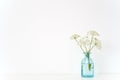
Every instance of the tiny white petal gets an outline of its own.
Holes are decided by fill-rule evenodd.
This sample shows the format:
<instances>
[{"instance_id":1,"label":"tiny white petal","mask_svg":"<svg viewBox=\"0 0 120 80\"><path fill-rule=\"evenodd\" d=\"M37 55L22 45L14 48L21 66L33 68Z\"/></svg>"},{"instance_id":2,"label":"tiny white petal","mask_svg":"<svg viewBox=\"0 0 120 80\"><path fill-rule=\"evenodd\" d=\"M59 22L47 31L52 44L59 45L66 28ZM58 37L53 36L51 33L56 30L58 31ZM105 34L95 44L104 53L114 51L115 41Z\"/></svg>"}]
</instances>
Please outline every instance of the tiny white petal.
<instances>
[{"instance_id":1,"label":"tiny white petal","mask_svg":"<svg viewBox=\"0 0 120 80\"><path fill-rule=\"evenodd\" d=\"M81 36L77 34L75 34L71 36L71 39L76 39Z\"/></svg>"},{"instance_id":2,"label":"tiny white petal","mask_svg":"<svg viewBox=\"0 0 120 80\"><path fill-rule=\"evenodd\" d=\"M89 45L90 44L90 40L86 37L84 37L80 39L79 42L83 47L84 45L84 47Z\"/></svg>"},{"instance_id":3,"label":"tiny white petal","mask_svg":"<svg viewBox=\"0 0 120 80\"><path fill-rule=\"evenodd\" d=\"M88 32L87 31L87 35L98 36L99 36L99 33L93 30Z\"/></svg>"},{"instance_id":4,"label":"tiny white petal","mask_svg":"<svg viewBox=\"0 0 120 80\"><path fill-rule=\"evenodd\" d=\"M97 39L96 38L95 43L96 48L101 49L102 45L101 47L101 41Z\"/></svg>"}]
</instances>

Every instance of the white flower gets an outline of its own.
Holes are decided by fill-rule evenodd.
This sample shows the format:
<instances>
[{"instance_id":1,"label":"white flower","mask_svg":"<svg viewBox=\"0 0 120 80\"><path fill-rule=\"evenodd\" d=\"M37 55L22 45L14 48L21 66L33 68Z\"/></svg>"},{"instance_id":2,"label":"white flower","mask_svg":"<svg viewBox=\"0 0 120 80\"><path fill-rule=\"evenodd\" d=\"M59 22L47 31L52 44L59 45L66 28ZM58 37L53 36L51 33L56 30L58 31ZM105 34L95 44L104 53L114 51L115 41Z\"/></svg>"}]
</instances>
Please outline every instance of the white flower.
<instances>
[{"instance_id":1,"label":"white flower","mask_svg":"<svg viewBox=\"0 0 120 80\"><path fill-rule=\"evenodd\" d=\"M86 47L90 44L90 39L89 41L88 37L84 37L79 40L79 45L83 45L81 46Z\"/></svg>"},{"instance_id":2,"label":"white flower","mask_svg":"<svg viewBox=\"0 0 120 80\"><path fill-rule=\"evenodd\" d=\"M75 34L71 36L71 39L76 39L80 37L80 35L76 34Z\"/></svg>"},{"instance_id":3,"label":"white flower","mask_svg":"<svg viewBox=\"0 0 120 80\"><path fill-rule=\"evenodd\" d=\"M91 52L92 49L96 47L96 48L101 49L101 42L98 38L97 40L97 36L99 36L99 34L95 31L90 31L86 33L88 34L84 37L80 37L80 35L76 34L72 35L71 38L71 39L75 39L75 40L80 47L83 52Z\"/></svg>"},{"instance_id":4,"label":"white flower","mask_svg":"<svg viewBox=\"0 0 120 80\"><path fill-rule=\"evenodd\" d=\"M95 39L95 44L96 48L101 49L102 45L101 47L101 41L96 38Z\"/></svg>"},{"instance_id":5,"label":"white flower","mask_svg":"<svg viewBox=\"0 0 120 80\"><path fill-rule=\"evenodd\" d=\"M99 33L93 30L94 31L91 31L87 32L87 35L95 36L99 36Z\"/></svg>"}]
</instances>

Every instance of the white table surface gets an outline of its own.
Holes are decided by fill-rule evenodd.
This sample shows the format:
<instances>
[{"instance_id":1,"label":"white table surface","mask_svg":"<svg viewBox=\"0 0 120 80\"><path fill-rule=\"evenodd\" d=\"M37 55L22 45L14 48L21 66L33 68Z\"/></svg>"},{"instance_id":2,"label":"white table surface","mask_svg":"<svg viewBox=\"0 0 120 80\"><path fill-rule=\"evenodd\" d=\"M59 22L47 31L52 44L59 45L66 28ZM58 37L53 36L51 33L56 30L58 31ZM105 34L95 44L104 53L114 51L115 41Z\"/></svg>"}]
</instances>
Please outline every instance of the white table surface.
<instances>
[{"instance_id":1,"label":"white table surface","mask_svg":"<svg viewBox=\"0 0 120 80\"><path fill-rule=\"evenodd\" d=\"M1 73L0 78L0 80L120 80L120 74L101 74L97 75L93 78L80 78L82 77L78 74L14 74L2 75Z\"/></svg>"}]
</instances>

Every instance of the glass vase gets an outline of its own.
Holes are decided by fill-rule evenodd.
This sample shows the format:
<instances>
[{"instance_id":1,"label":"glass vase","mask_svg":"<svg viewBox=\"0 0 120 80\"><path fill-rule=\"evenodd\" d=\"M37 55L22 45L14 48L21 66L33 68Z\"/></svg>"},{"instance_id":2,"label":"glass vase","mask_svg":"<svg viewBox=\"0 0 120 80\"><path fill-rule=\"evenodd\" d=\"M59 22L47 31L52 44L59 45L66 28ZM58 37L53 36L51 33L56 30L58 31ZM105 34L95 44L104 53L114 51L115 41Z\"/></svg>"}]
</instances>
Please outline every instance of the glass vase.
<instances>
[{"instance_id":1,"label":"glass vase","mask_svg":"<svg viewBox=\"0 0 120 80\"><path fill-rule=\"evenodd\" d=\"M81 64L81 76L84 78L90 78L94 77L94 63L90 57L90 53L86 53L84 58L82 59Z\"/></svg>"}]
</instances>

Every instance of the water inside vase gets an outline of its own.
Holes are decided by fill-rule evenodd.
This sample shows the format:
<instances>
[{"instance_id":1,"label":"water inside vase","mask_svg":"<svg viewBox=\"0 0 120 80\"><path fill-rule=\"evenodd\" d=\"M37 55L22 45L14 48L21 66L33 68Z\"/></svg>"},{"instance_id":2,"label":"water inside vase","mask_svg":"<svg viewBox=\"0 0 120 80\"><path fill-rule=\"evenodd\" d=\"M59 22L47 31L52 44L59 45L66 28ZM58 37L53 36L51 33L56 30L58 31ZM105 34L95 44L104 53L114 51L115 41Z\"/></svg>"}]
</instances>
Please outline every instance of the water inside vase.
<instances>
[{"instance_id":1,"label":"water inside vase","mask_svg":"<svg viewBox=\"0 0 120 80\"><path fill-rule=\"evenodd\" d=\"M81 68L82 68L81 71L81 76L84 77L93 77L94 75L94 63L90 63L91 65L89 70L88 63L82 63Z\"/></svg>"}]
</instances>

